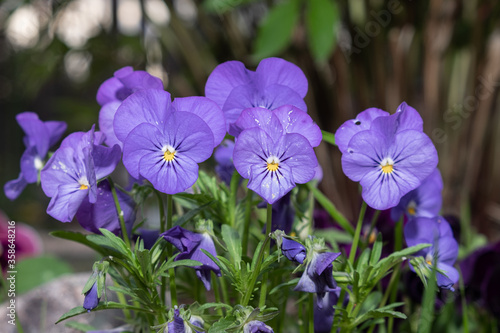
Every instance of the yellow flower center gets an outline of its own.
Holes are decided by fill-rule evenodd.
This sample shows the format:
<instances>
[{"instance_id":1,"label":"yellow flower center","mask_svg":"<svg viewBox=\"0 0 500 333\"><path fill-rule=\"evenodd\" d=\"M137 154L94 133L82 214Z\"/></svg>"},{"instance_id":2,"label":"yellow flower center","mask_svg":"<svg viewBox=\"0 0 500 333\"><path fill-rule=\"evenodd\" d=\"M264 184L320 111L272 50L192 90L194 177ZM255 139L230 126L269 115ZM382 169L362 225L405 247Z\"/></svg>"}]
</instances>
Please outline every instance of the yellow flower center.
<instances>
[{"instance_id":1,"label":"yellow flower center","mask_svg":"<svg viewBox=\"0 0 500 333\"><path fill-rule=\"evenodd\" d=\"M173 160L174 160L176 151L172 146L168 145L165 145L162 150L164 153L163 157L165 161L169 162Z\"/></svg>"},{"instance_id":2,"label":"yellow flower center","mask_svg":"<svg viewBox=\"0 0 500 333\"><path fill-rule=\"evenodd\" d=\"M274 156L269 156L267 160L267 170L273 172L278 170L279 166L279 162L280 162L278 158Z\"/></svg>"},{"instance_id":3,"label":"yellow flower center","mask_svg":"<svg viewBox=\"0 0 500 333\"><path fill-rule=\"evenodd\" d=\"M377 235L375 231L373 229L369 236L368 241L369 244L373 244L376 240L377 239Z\"/></svg>"},{"instance_id":4,"label":"yellow flower center","mask_svg":"<svg viewBox=\"0 0 500 333\"><path fill-rule=\"evenodd\" d=\"M427 264L431 266L433 265L433 258L431 253L429 253L427 254L425 259Z\"/></svg>"},{"instance_id":5,"label":"yellow flower center","mask_svg":"<svg viewBox=\"0 0 500 333\"><path fill-rule=\"evenodd\" d=\"M83 190L89 189L88 188L88 186L84 184L81 184L80 188L78 189Z\"/></svg>"},{"instance_id":6,"label":"yellow flower center","mask_svg":"<svg viewBox=\"0 0 500 333\"><path fill-rule=\"evenodd\" d=\"M380 166L384 174L388 174L392 173L394 169L393 164L394 166L394 161L389 157L386 158L381 161Z\"/></svg>"}]
</instances>

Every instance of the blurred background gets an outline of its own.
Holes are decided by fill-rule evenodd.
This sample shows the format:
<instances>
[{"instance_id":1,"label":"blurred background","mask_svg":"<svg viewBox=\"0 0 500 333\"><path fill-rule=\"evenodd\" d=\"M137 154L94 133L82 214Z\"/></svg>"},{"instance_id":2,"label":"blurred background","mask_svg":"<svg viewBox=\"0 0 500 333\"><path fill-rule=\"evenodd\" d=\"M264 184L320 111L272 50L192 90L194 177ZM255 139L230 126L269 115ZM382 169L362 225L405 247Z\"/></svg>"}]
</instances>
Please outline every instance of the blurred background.
<instances>
[{"instance_id":1,"label":"blurred background","mask_svg":"<svg viewBox=\"0 0 500 333\"><path fill-rule=\"evenodd\" d=\"M240 60L253 70L262 58L272 56L282 57L298 65L309 79L309 91L306 97L309 113L322 129L333 132L344 122L369 107L377 107L393 113L403 100L418 110L424 119L425 131L435 143L440 157L439 167L444 179L444 196L443 213L459 217L463 228L461 243L467 247L472 241L474 232L482 233L491 241L498 239L500 232L500 19L500 2L496 0L440 0L422 1L400 0L285 0L281 1L245 0L36 0L32 1L4 0L0 7L0 185L18 177L19 161L24 149L22 132L15 120L16 114L25 111L36 111L42 120L65 120L68 124L67 134L76 131L88 131L98 118L99 106L95 99L99 85L121 67L128 66L147 71L163 80L166 89L175 97L203 95L206 79L217 64L229 60ZM325 175L320 188L350 220L357 216L360 204L358 185L343 175L337 147L323 144L316 150ZM10 202L1 191L0 207L10 219L25 222L39 230L44 238L47 232L64 228L81 229L77 223L63 224L49 217L45 212L49 200L37 186L30 185L16 201ZM53 242L44 242L50 251Z\"/></svg>"}]
</instances>

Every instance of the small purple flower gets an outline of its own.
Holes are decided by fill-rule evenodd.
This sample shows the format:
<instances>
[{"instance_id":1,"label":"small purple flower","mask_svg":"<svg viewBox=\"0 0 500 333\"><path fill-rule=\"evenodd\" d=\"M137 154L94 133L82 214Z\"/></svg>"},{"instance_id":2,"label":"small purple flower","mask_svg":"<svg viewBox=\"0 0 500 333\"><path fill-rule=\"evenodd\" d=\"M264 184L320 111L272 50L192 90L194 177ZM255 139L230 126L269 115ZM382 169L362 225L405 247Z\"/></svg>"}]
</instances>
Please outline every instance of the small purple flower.
<instances>
[{"instance_id":1,"label":"small purple flower","mask_svg":"<svg viewBox=\"0 0 500 333\"><path fill-rule=\"evenodd\" d=\"M308 90L307 80L302 70L295 65L280 58L268 58L261 61L255 72L246 69L240 61L231 61L218 65L209 76L205 88L205 95L219 105L225 115L228 128L230 124L236 122L243 109L254 107L262 107L272 110L286 104L290 104L302 110L307 110L306 105L303 100Z\"/></svg>"},{"instance_id":2,"label":"small purple flower","mask_svg":"<svg viewBox=\"0 0 500 333\"><path fill-rule=\"evenodd\" d=\"M175 307L173 320L168 323L166 332L169 333L185 333L186 331L184 321L184 319L180 316L179 309Z\"/></svg>"},{"instance_id":3,"label":"small purple flower","mask_svg":"<svg viewBox=\"0 0 500 333\"><path fill-rule=\"evenodd\" d=\"M92 287L89 291L85 293L85 297L83 305L83 309L84 308L89 312L98 306L100 299L98 296L98 285L97 280L92 286Z\"/></svg>"},{"instance_id":4,"label":"small purple flower","mask_svg":"<svg viewBox=\"0 0 500 333\"><path fill-rule=\"evenodd\" d=\"M402 197L398 205L391 210L391 218L395 221L399 220L399 219L403 213L409 218L418 217L428 217L430 218L439 215L442 203L442 197L441 193L443 188L443 183L439 169L436 168L422 183L419 187L411 191Z\"/></svg>"},{"instance_id":5,"label":"small purple flower","mask_svg":"<svg viewBox=\"0 0 500 333\"><path fill-rule=\"evenodd\" d=\"M116 111L122 102L129 96L135 92L146 89L163 89L163 83L159 78L155 77L144 71L134 71L132 67L128 66L116 71L113 77L103 82L99 88L97 94L97 101L102 107L99 114L99 129L106 134L106 144L109 146L116 144L122 145L121 141L116 138L113 127L113 121Z\"/></svg>"},{"instance_id":6,"label":"small purple flower","mask_svg":"<svg viewBox=\"0 0 500 333\"><path fill-rule=\"evenodd\" d=\"M314 177L317 160L313 149L305 137L296 133L283 133L283 129L277 118L273 115L268 131L258 127L247 129L240 134L236 143L233 156L236 169L243 178L249 179L248 188L254 191L270 204L272 204L289 192L297 183L306 183Z\"/></svg>"},{"instance_id":7,"label":"small purple flower","mask_svg":"<svg viewBox=\"0 0 500 333\"><path fill-rule=\"evenodd\" d=\"M295 210L291 201L291 192L288 193L274 203L272 207L272 220L271 231L279 230L283 230L285 234L290 234L292 229L295 215ZM266 202L259 203L258 208L266 208L267 205ZM265 225L262 232L265 233Z\"/></svg>"},{"instance_id":8,"label":"small purple flower","mask_svg":"<svg viewBox=\"0 0 500 333\"><path fill-rule=\"evenodd\" d=\"M285 105L271 111L265 108L259 107L250 108L243 110L236 122L230 125L229 133L237 138L243 130L256 127L260 127L266 131L273 130L277 122L281 123L284 133L297 133L302 135L308 140L312 147L316 147L322 142L322 134L320 128L314 122L310 116L305 112L291 105Z\"/></svg>"},{"instance_id":9,"label":"small purple flower","mask_svg":"<svg viewBox=\"0 0 500 333\"><path fill-rule=\"evenodd\" d=\"M269 326L260 321L256 320L252 320L244 325L243 330L244 333L274 333L273 329Z\"/></svg>"},{"instance_id":10,"label":"small purple flower","mask_svg":"<svg viewBox=\"0 0 500 333\"><path fill-rule=\"evenodd\" d=\"M139 238L143 240L144 248L147 249L151 249L156 242L160 236L159 230L152 230L143 228L139 228L137 229L138 237L136 238Z\"/></svg>"},{"instance_id":11,"label":"small purple flower","mask_svg":"<svg viewBox=\"0 0 500 333\"><path fill-rule=\"evenodd\" d=\"M338 287L333 291L328 292L322 299L318 299L314 306L314 333L330 333L332 328L335 311L333 307L337 305L340 296L341 288ZM344 299L344 303L346 303L347 297Z\"/></svg>"},{"instance_id":12,"label":"small purple flower","mask_svg":"<svg viewBox=\"0 0 500 333\"><path fill-rule=\"evenodd\" d=\"M416 188L435 170L438 160L437 152L430 138L421 131L410 129L400 130L406 125L401 122L405 112L400 112L390 116L384 116L374 119L369 130L359 132L350 139L346 152L342 156L342 167L345 174L353 181L359 181L363 189L362 196L365 202L374 209L383 210L396 206L404 195Z\"/></svg>"},{"instance_id":13,"label":"small purple flower","mask_svg":"<svg viewBox=\"0 0 500 333\"><path fill-rule=\"evenodd\" d=\"M105 179L97 185L97 199L95 203L90 203L89 197L85 197L76 213L76 217L81 226L88 231L95 233L100 234L99 228L106 229L117 235L121 233L121 227L113 196L109 182ZM118 199L128 233L130 234L135 218L135 201L127 194L118 189L116 189Z\"/></svg>"},{"instance_id":14,"label":"small purple flower","mask_svg":"<svg viewBox=\"0 0 500 333\"><path fill-rule=\"evenodd\" d=\"M321 253L314 251L311 258L307 263L306 268L294 290L312 293L316 293L318 297L318 306L322 306L320 302L327 292L334 291L337 285L333 277L333 268L332 263L341 253L325 252Z\"/></svg>"},{"instance_id":15,"label":"small purple flower","mask_svg":"<svg viewBox=\"0 0 500 333\"><path fill-rule=\"evenodd\" d=\"M210 276L211 271L215 272L219 277L221 275L220 268L204 253L200 250L202 249L210 253L215 257L217 256L214 243L210 235L206 232L202 234L192 232L182 228L183 227L176 226L160 235L177 248L181 253L177 256L175 260L189 259L198 261L203 265L195 267L196 273L198 277L204 284L206 289L210 291L211 274Z\"/></svg>"},{"instance_id":16,"label":"small purple flower","mask_svg":"<svg viewBox=\"0 0 500 333\"><path fill-rule=\"evenodd\" d=\"M221 180L229 186L233 174L235 170L233 162L233 154L235 143L230 140L225 140L215 149L214 156L216 163L215 170Z\"/></svg>"},{"instance_id":17,"label":"small purple flower","mask_svg":"<svg viewBox=\"0 0 500 333\"><path fill-rule=\"evenodd\" d=\"M93 204L97 202L97 181L109 175L114 169L120 159L121 151L116 144L112 149L98 144L102 142L102 135L94 132L94 126L88 133L81 132L73 133L62 142L60 147L49 160L41 172L41 183L44 193L51 198L47 211L49 215L63 222L70 222L73 218L84 199L88 196L88 201Z\"/></svg>"},{"instance_id":18,"label":"small purple flower","mask_svg":"<svg viewBox=\"0 0 500 333\"><path fill-rule=\"evenodd\" d=\"M424 243L428 243L433 245L414 254L414 256L421 256L425 258L426 263L430 266L435 265L438 269L443 271L447 276L437 272L437 283L439 287L447 289L454 290L452 286L458 281L459 275L457 270L453 266L458 255L458 244L454 237L450 226L444 218L440 217L429 218L417 217L409 221L404 228L404 233L406 242L409 247ZM414 270L412 266L409 267Z\"/></svg>"},{"instance_id":19,"label":"small purple flower","mask_svg":"<svg viewBox=\"0 0 500 333\"><path fill-rule=\"evenodd\" d=\"M303 263L307 255L306 248L300 243L291 239L284 237L282 239L282 243L281 247L282 253L285 257L291 261L301 264Z\"/></svg>"},{"instance_id":20,"label":"small purple flower","mask_svg":"<svg viewBox=\"0 0 500 333\"><path fill-rule=\"evenodd\" d=\"M391 115L387 112L377 108L370 108L358 114L356 118L347 121L339 127L335 134L335 142L342 153L346 153L349 142L354 135L362 131L369 130L374 119ZM423 122L418 112L412 107L408 106L406 102L402 102L398 107L396 111L397 119L397 131L407 130L410 129L422 132L423 130Z\"/></svg>"},{"instance_id":21,"label":"small purple flower","mask_svg":"<svg viewBox=\"0 0 500 333\"><path fill-rule=\"evenodd\" d=\"M49 148L53 146L61 137L67 127L65 122L57 121L48 121L44 122L40 120L37 114L32 112L24 112L16 115L16 120L25 133L24 142L26 149L21 158L20 164L21 170L18 178L7 182L4 186L4 191L7 197L11 200L15 200L21 193L28 184L37 182L39 173L44 165L44 160L48 152Z\"/></svg>"}]
</instances>

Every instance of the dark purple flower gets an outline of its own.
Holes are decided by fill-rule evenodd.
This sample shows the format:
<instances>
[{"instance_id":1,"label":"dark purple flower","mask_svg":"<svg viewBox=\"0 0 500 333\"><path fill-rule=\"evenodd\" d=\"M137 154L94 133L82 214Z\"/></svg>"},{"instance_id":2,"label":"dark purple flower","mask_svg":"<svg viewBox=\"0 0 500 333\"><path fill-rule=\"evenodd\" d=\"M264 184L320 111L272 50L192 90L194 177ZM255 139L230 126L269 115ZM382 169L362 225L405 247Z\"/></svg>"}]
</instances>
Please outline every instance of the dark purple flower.
<instances>
[{"instance_id":1,"label":"dark purple flower","mask_svg":"<svg viewBox=\"0 0 500 333\"><path fill-rule=\"evenodd\" d=\"M172 320L168 322L167 329L165 332L172 333L185 333L186 331L185 327L184 320L180 315L179 310L178 308L175 308L174 312L174 316Z\"/></svg>"},{"instance_id":2,"label":"dark purple flower","mask_svg":"<svg viewBox=\"0 0 500 333\"><path fill-rule=\"evenodd\" d=\"M113 77L103 82L99 88L97 94L97 101L102 107L99 114L99 129L106 134L106 145L111 146L118 144L122 146L121 141L116 138L113 127L113 121L116 111L122 102L130 95L138 91L146 89L159 89L163 90L163 83L159 78L155 77L144 71L134 71L132 67L128 66L116 71Z\"/></svg>"},{"instance_id":3,"label":"dark purple flower","mask_svg":"<svg viewBox=\"0 0 500 333\"><path fill-rule=\"evenodd\" d=\"M349 120L339 127L335 134L335 142L342 153L346 153L351 138L356 134L362 131L369 130L371 127L373 120L380 117L388 116L391 115L387 112L377 108L370 108L360 113L359 113L355 119ZM408 106L406 102L402 102L398 107L396 111L397 125L397 131L410 130L408 129L415 130L422 132L423 130L423 122L418 112L412 107Z\"/></svg>"},{"instance_id":4,"label":"dark purple flower","mask_svg":"<svg viewBox=\"0 0 500 333\"><path fill-rule=\"evenodd\" d=\"M437 152L430 138L422 132L413 129L401 130L404 125L401 121L404 112L400 112L393 115L378 117L373 121L369 130L359 132L350 139L347 150L342 156L342 167L345 174L353 181L359 181L363 189L362 196L365 202L371 207L379 210L383 210L396 206L404 195L416 188L435 170L438 160Z\"/></svg>"},{"instance_id":5,"label":"dark purple flower","mask_svg":"<svg viewBox=\"0 0 500 333\"><path fill-rule=\"evenodd\" d=\"M240 61L231 61L218 65L209 76L205 88L205 95L217 103L224 113L227 122L228 130L230 124L235 122L244 109L254 107L262 107L272 110L287 104L295 106L302 110L308 110L303 99L307 93L308 85L307 80L302 70L295 65L280 58L268 58L261 61L255 72L246 69Z\"/></svg>"},{"instance_id":6,"label":"dark purple flower","mask_svg":"<svg viewBox=\"0 0 500 333\"><path fill-rule=\"evenodd\" d=\"M181 253L177 256L175 260L189 259L198 261L203 265L194 267L198 277L204 284L207 290L210 290L211 274L210 276L211 271L215 272L219 277L221 275L219 267L204 253L200 250L202 249L210 253L215 257L217 256L214 243L210 235L206 232L202 234L192 232L182 228L183 227L176 226L160 235L177 248Z\"/></svg>"},{"instance_id":7,"label":"dark purple flower","mask_svg":"<svg viewBox=\"0 0 500 333\"><path fill-rule=\"evenodd\" d=\"M81 226L88 231L95 233L100 234L99 228L107 229L117 235L121 233L121 228L119 219L111 189L109 182L105 179L97 185L97 199L95 203L90 203L89 197L85 197L76 213L76 217ZM118 200L120 204L128 234L130 234L135 218L135 201L127 194L116 188Z\"/></svg>"},{"instance_id":8,"label":"dark purple flower","mask_svg":"<svg viewBox=\"0 0 500 333\"><path fill-rule=\"evenodd\" d=\"M137 230L138 236L139 239L140 237L143 241L145 250L146 249L151 249L156 242L160 236L159 230L151 230L143 228L138 228Z\"/></svg>"},{"instance_id":9,"label":"dark purple flower","mask_svg":"<svg viewBox=\"0 0 500 333\"><path fill-rule=\"evenodd\" d=\"M233 158L236 169L243 178L249 179L248 188L254 191L266 200L270 205L282 197L292 189L296 183L306 183L314 177L317 160L313 149L305 137L296 133L284 133L282 126L278 119L273 115L270 125L266 130L256 127L245 130L239 136L235 146Z\"/></svg>"},{"instance_id":10,"label":"dark purple flower","mask_svg":"<svg viewBox=\"0 0 500 333\"><path fill-rule=\"evenodd\" d=\"M303 263L307 255L306 248L300 243L291 239L283 237L281 247L282 253L285 257L291 261L301 264Z\"/></svg>"},{"instance_id":11,"label":"dark purple flower","mask_svg":"<svg viewBox=\"0 0 500 333\"><path fill-rule=\"evenodd\" d=\"M92 286L90 290L85 293L85 297L83 305L83 309L84 308L89 312L98 306L99 301L100 299L98 296L98 285L97 280Z\"/></svg>"},{"instance_id":12,"label":"dark purple flower","mask_svg":"<svg viewBox=\"0 0 500 333\"><path fill-rule=\"evenodd\" d=\"M244 325L243 330L244 333L274 333L273 329L269 326L260 321L256 320L252 320Z\"/></svg>"},{"instance_id":13,"label":"dark purple flower","mask_svg":"<svg viewBox=\"0 0 500 333\"><path fill-rule=\"evenodd\" d=\"M44 193L51 198L47 211L49 215L63 222L70 222L73 218L84 199L88 196L88 201L93 204L97 202L97 181L109 175L114 169L120 159L121 151L116 144L112 149L98 144L102 142L102 135L94 132L94 126L88 133L79 132L71 134L62 142L60 147L49 160L41 172L41 183Z\"/></svg>"},{"instance_id":14,"label":"dark purple flower","mask_svg":"<svg viewBox=\"0 0 500 333\"><path fill-rule=\"evenodd\" d=\"M37 114L32 112L25 112L17 115L16 120L25 133L24 142L26 149L21 158L20 164L21 170L18 178L7 182L4 186L4 191L7 197L11 200L16 199L28 184L37 182L39 173L44 165L44 160L48 152L49 148L53 146L61 137L67 127L65 122L57 121L48 121L44 122L39 119Z\"/></svg>"},{"instance_id":15,"label":"dark purple flower","mask_svg":"<svg viewBox=\"0 0 500 333\"><path fill-rule=\"evenodd\" d=\"M322 299L318 299L314 306L314 333L330 333L332 328L335 311L333 307L337 305L340 296L341 288L337 287L332 291L328 292ZM347 299L347 296L344 300L344 304Z\"/></svg>"},{"instance_id":16,"label":"dark purple flower","mask_svg":"<svg viewBox=\"0 0 500 333\"><path fill-rule=\"evenodd\" d=\"M290 191L274 203L272 207L272 222L271 231L279 230L283 230L285 234L290 234L292 229L295 215L295 210L291 201L291 192ZM257 206L260 208L265 208L267 203L262 202ZM262 232L265 233L265 225Z\"/></svg>"},{"instance_id":17,"label":"dark purple flower","mask_svg":"<svg viewBox=\"0 0 500 333\"><path fill-rule=\"evenodd\" d=\"M273 130L273 126L275 126L276 118L282 125L284 133L297 133L303 135L308 140L312 147L316 147L322 142L322 134L320 128L315 124L310 116L305 112L291 105L284 105L272 111L261 107L250 108L243 110L237 121L230 125L229 133L237 138L243 130L256 127L260 127L265 131Z\"/></svg>"},{"instance_id":18,"label":"dark purple flower","mask_svg":"<svg viewBox=\"0 0 500 333\"><path fill-rule=\"evenodd\" d=\"M225 140L215 149L214 156L216 163L215 170L219 177L224 182L229 186L233 174L235 170L233 160L234 142L230 140Z\"/></svg>"},{"instance_id":19,"label":"dark purple flower","mask_svg":"<svg viewBox=\"0 0 500 333\"><path fill-rule=\"evenodd\" d=\"M419 187L411 191L402 197L398 205L391 210L391 216L394 221L398 221L403 213L409 218L418 217L433 217L439 215L442 203L442 197L441 193L443 188L443 183L439 169L436 168L422 183Z\"/></svg>"},{"instance_id":20,"label":"dark purple flower","mask_svg":"<svg viewBox=\"0 0 500 333\"><path fill-rule=\"evenodd\" d=\"M325 252L320 253L314 252L311 258L307 263L306 268L294 290L312 293L316 293L318 297L318 306L322 306L319 301L323 299L326 292L334 291L337 285L333 277L333 268L332 263L341 253Z\"/></svg>"},{"instance_id":21,"label":"dark purple flower","mask_svg":"<svg viewBox=\"0 0 500 333\"><path fill-rule=\"evenodd\" d=\"M409 221L404 228L404 234L406 242L409 247L425 243L432 244L431 246L420 251L414 254L414 256L420 256L424 257L426 262L429 267L435 265L438 269L443 271L447 276L437 272L437 283L439 287L447 289L454 290L452 286L458 281L459 275L457 270L453 266L458 255L458 244L454 237L450 226L444 218L440 217L429 218L417 217ZM409 267L414 270L413 266Z\"/></svg>"}]
</instances>

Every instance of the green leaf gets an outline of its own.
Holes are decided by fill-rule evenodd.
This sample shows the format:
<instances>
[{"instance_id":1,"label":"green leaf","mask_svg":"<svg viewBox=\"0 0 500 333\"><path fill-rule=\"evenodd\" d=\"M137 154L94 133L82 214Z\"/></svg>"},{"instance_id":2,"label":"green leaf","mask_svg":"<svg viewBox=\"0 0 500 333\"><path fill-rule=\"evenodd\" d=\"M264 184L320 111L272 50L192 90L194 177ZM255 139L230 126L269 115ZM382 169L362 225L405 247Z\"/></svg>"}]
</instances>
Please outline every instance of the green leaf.
<instances>
[{"instance_id":1,"label":"green leaf","mask_svg":"<svg viewBox=\"0 0 500 333\"><path fill-rule=\"evenodd\" d=\"M381 256L383 243L382 242L382 237L381 233L379 233L375 242L373 245L371 256L369 262L369 263L371 266L375 266L378 261L379 261Z\"/></svg>"},{"instance_id":2,"label":"green leaf","mask_svg":"<svg viewBox=\"0 0 500 333\"><path fill-rule=\"evenodd\" d=\"M65 324L66 327L71 328L84 332L96 330L96 328L92 326L87 324L74 321L70 321Z\"/></svg>"},{"instance_id":3,"label":"green leaf","mask_svg":"<svg viewBox=\"0 0 500 333\"><path fill-rule=\"evenodd\" d=\"M422 307L421 312L418 329L418 333L426 332L430 332L432 325L434 317L435 302L437 289L436 276L437 272L436 270L436 266L432 266L431 274L429 278L430 282L427 285L424 292L422 303Z\"/></svg>"},{"instance_id":4,"label":"green leaf","mask_svg":"<svg viewBox=\"0 0 500 333\"><path fill-rule=\"evenodd\" d=\"M335 2L331 0L309 0L306 13L306 22L309 42L312 54L316 60L322 62L328 59L336 43L335 27L339 21L340 23L339 10Z\"/></svg>"},{"instance_id":5,"label":"green leaf","mask_svg":"<svg viewBox=\"0 0 500 333\"><path fill-rule=\"evenodd\" d=\"M229 328L236 321L236 317L234 315L230 315L219 320L212 325L209 330L208 333L218 333L225 332L227 328Z\"/></svg>"},{"instance_id":6,"label":"green leaf","mask_svg":"<svg viewBox=\"0 0 500 333\"><path fill-rule=\"evenodd\" d=\"M106 255L106 250L101 247L88 240L87 237L88 235L77 232L58 230L59 231L54 231L50 233L51 236L59 238L73 241L84 245L95 250L97 252L103 254L101 255Z\"/></svg>"},{"instance_id":7,"label":"green leaf","mask_svg":"<svg viewBox=\"0 0 500 333\"><path fill-rule=\"evenodd\" d=\"M231 309L233 308L229 305L222 303L205 303L197 308L197 312L198 310L200 313L207 309L212 308L215 310L219 309L220 308Z\"/></svg>"},{"instance_id":8,"label":"green leaf","mask_svg":"<svg viewBox=\"0 0 500 333\"><path fill-rule=\"evenodd\" d=\"M258 30L255 46L255 58L260 59L275 55L284 49L289 43L294 28L299 17L299 12L300 4L298 0L288 0L280 3L272 8L262 22Z\"/></svg>"},{"instance_id":9,"label":"green leaf","mask_svg":"<svg viewBox=\"0 0 500 333\"><path fill-rule=\"evenodd\" d=\"M211 205L215 203L215 201L213 200L200 206L194 209L192 209L188 212L177 219L173 224L175 226L182 226L187 222L193 218L195 216L204 210Z\"/></svg>"},{"instance_id":10,"label":"green leaf","mask_svg":"<svg viewBox=\"0 0 500 333\"><path fill-rule=\"evenodd\" d=\"M240 265L242 252L241 239L239 233L234 229L227 225L222 225L222 229L221 231L222 237L225 243L226 243L227 249L231 257L233 263L237 269L241 269Z\"/></svg>"},{"instance_id":11,"label":"green leaf","mask_svg":"<svg viewBox=\"0 0 500 333\"><path fill-rule=\"evenodd\" d=\"M307 183L307 186L313 194L315 198L320 204L324 208L325 208L330 215L345 231L354 236L354 228L346 218L340 213L332 202L318 189L310 183Z\"/></svg>"},{"instance_id":12,"label":"green leaf","mask_svg":"<svg viewBox=\"0 0 500 333\"><path fill-rule=\"evenodd\" d=\"M119 303L115 302L100 302L97 307L91 311L96 311L110 309L125 309L142 312L154 313L146 308L137 307ZM83 306L79 306L72 309L64 314L57 320L56 324L60 322L75 316L89 312L87 309L83 308Z\"/></svg>"},{"instance_id":13,"label":"green leaf","mask_svg":"<svg viewBox=\"0 0 500 333\"><path fill-rule=\"evenodd\" d=\"M322 140L328 143L336 146L335 138L334 134L323 130L321 130L323 139Z\"/></svg>"},{"instance_id":14,"label":"green leaf","mask_svg":"<svg viewBox=\"0 0 500 333\"><path fill-rule=\"evenodd\" d=\"M24 293L36 287L52 280L62 275L67 274L72 272L71 267L66 263L52 256L41 256L39 257L28 258L19 260L16 266L17 273L16 280L16 291L20 294Z\"/></svg>"},{"instance_id":15,"label":"green leaf","mask_svg":"<svg viewBox=\"0 0 500 333\"><path fill-rule=\"evenodd\" d=\"M295 278L293 279L278 285L272 289L269 293L269 295L271 295L275 293L281 289L285 287L288 287L296 284L300 279L301 278Z\"/></svg>"}]
</instances>

